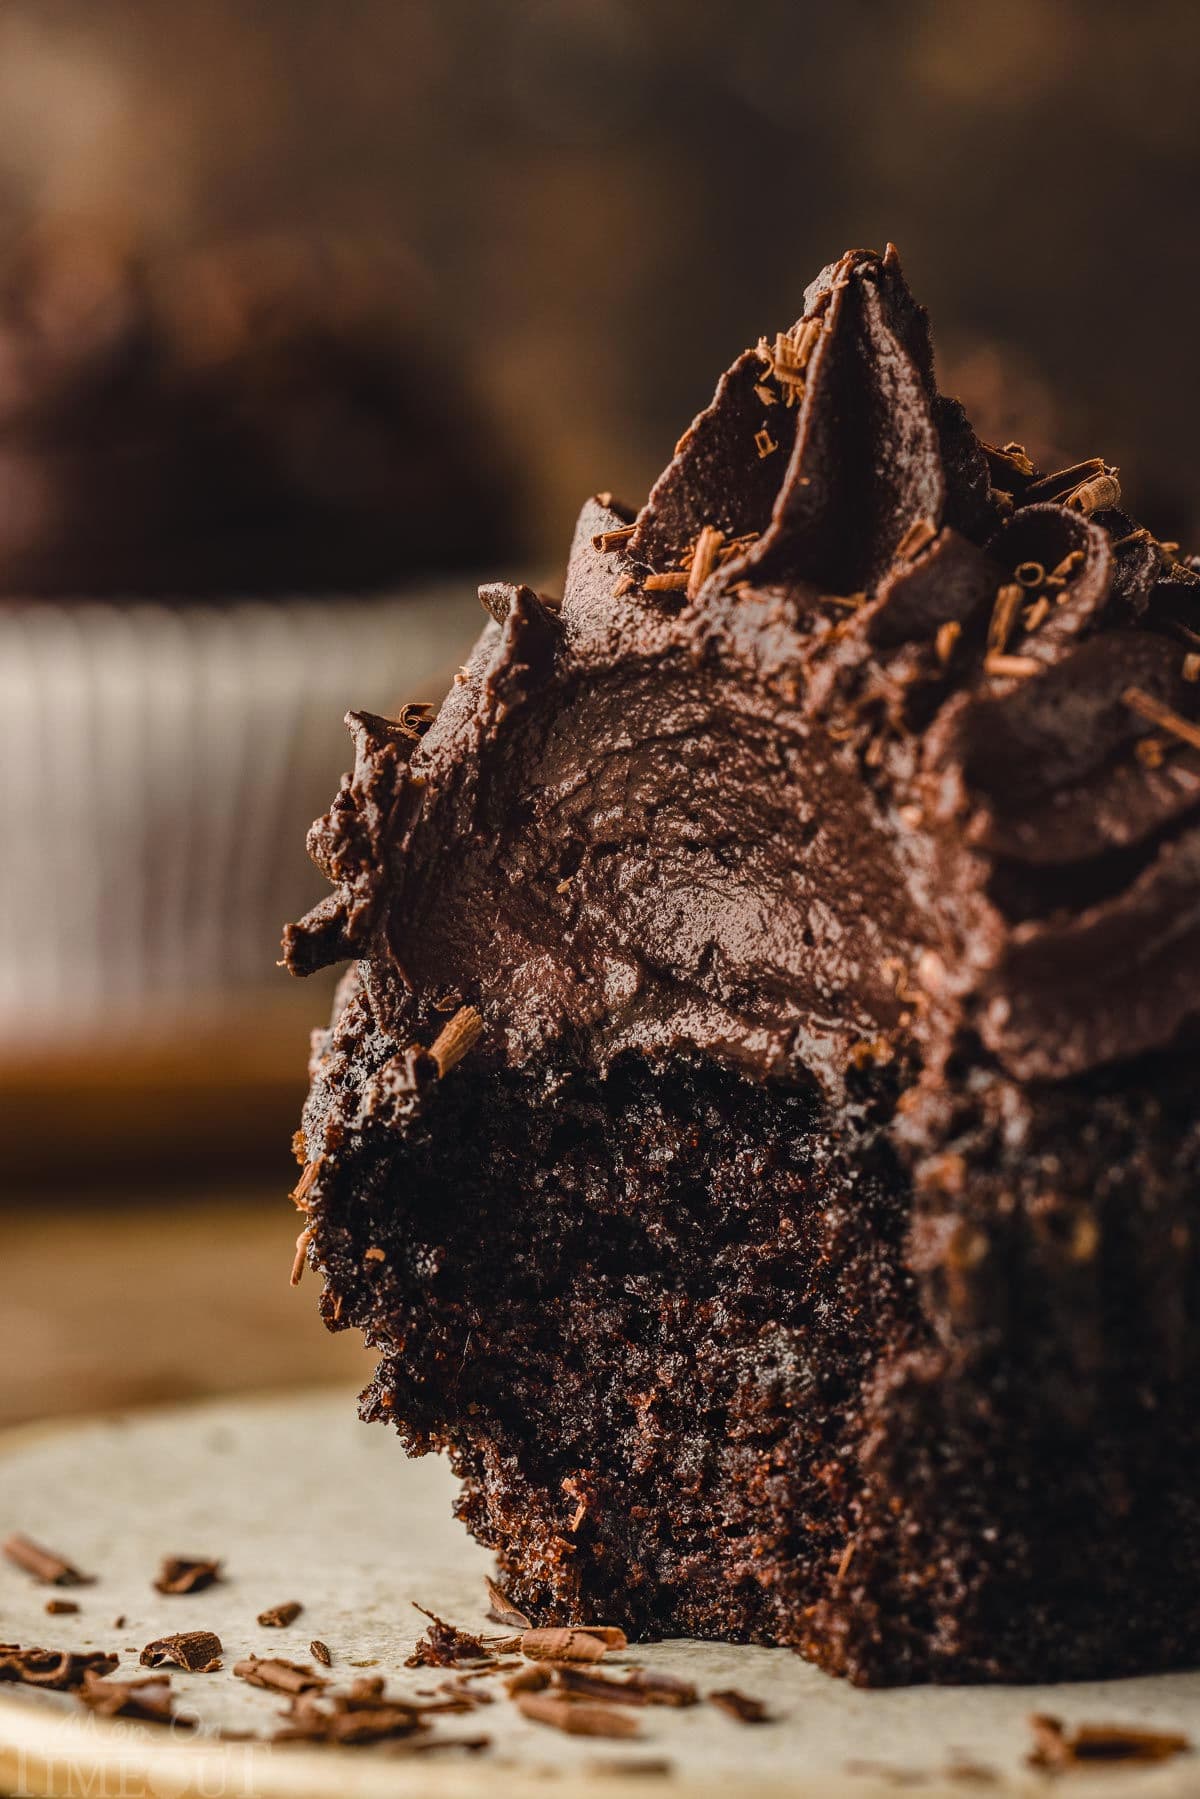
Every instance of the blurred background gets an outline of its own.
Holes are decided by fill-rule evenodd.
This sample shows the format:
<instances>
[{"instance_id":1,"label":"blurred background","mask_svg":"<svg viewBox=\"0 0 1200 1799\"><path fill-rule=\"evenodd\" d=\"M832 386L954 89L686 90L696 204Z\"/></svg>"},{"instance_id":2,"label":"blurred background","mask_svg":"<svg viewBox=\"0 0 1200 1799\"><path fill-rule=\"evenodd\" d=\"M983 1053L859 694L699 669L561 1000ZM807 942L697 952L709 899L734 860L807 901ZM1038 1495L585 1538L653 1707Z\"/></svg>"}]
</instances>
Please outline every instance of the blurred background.
<instances>
[{"instance_id":1,"label":"blurred background","mask_svg":"<svg viewBox=\"0 0 1200 1799\"><path fill-rule=\"evenodd\" d=\"M0 1106L6 1131L0 1309L7 1351L0 1419L366 1372L369 1358L346 1338L324 1340L310 1293L291 1294L290 1135L303 1097L306 1032L329 1007L329 987L290 985L272 966L279 925L321 891L300 846L346 763L342 711L437 697L479 624L477 580L517 574L557 582L579 501L601 487L636 503L738 349L795 318L806 282L846 246L895 241L935 327L942 387L963 397L985 436L1020 439L1046 463L1098 453L1119 464L1128 503L1159 535L1196 544L1200 469L1192 315L1199 282L1200 18L1188 0L1009 0L1001 7L914 0L255 0L6 0L0 11L0 775L9 831L0 859Z\"/></svg>"}]
</instances>

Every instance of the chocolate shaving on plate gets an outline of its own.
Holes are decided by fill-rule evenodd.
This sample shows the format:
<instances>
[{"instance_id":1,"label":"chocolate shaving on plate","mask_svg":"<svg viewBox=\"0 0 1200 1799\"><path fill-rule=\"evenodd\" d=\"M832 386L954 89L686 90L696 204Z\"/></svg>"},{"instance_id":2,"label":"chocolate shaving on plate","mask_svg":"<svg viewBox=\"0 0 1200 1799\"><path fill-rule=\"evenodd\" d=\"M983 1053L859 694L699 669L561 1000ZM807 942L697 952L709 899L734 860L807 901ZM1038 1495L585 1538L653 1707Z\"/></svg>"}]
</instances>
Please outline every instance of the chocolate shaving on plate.
<instances>
[{"instance_id":1,"label":"chocolate shaving on plate","mask_svg":"<svg viewBox=\"0 0 1200 1799\"><path fill-rule=\"evenodd\" d=\"M510 1697L514 1697L521 1693L536 1692L544 1689L551 1684L552 1676L551 1670L539 1664L531 1664L522 1668L505 1682L505 1690Z\"/></svg>"},{"instance_id":2,"label":"chocolate shaving on plate","mask_svg":"<svg viewBox=\"0 0 1200 1799\"><path fill-rule=\"evenodd\" d=\"M1084 1723L1070 1728L1054 1715L1034 1714L1028 1720L1035 1744L1028 1758L1030 1765L1052 1770L1098 1762L1160 1762L1192 1751L1192 1741L1183 1733L1111 1724Z\"/></svg>"},{"instance_id":3,"label":"chocolate shaving on plate","mask_svg":"<svg viewBox=\"0 0 1200 1799\"><path fill-rule=\"evenodd\" d=\"M222 1645L218 1636L210 1631L201 1630L179 1633L151 1641L142 1650L139 1658L141 1665L149 1667L176 1666L189 1672L202 1673L214 1672L221 1668Z\"/></svg>"},{"instance_id":4,"label":"chocolate shaving on plate","mask_svg":"<svg viewBox=\"0 0 1200 1799\"><path fill-rule=\"evenodd\" d=\"M5 1540L2 1547L5 1558L44 1584L63 1586L93 1585L95 1577L83 1573L67 1559L37 1543L20 1533L14 1533Z\"/></svg>"},{"instance_id":5,"label":"chocolate shaving on plate","mask_svg":"<svg viewBox=\"0 0 1200 1799\"><path fill-rule=\"evenodd\" d=\"M520 1652L529 1659L540 1660L595 1662L601 1660L609 1651L623 1649L628 1645L625 1633L617 1627L603 1626L572 1626L528 1630L520 1637Z\"/></svg>"},{"instance_id":6,"label":"chocolate shaving on plate","mask_svg":"<svg viewBox=\"0 0 1200 1799\"><path fill-rule=\"evenodd\" d=\"M319 1699L307 1693L294 1696L285 1717L284 1728L276 1734L275 1740L305 1740L353 1746L424 1732L428 1714L471 1710L470 1702L463 1698L426 1704L387 1696L382 1676L355 1680L346 1691L331 1693ZM479 1739L446 1739L447 1743L475 1741Z\"/></svg>"},{"instance_id":7,"label":"chocolate shaving on plate","mask_svg":"<svg viewBox=\"0 0 1200 1799\"><path fill-rule=\"evenodd\" d=\"M612 1707L584 1702L551 1692L517 1694L515 1703L522 1715L568 1734L594 1737L631 1738L639 1734L638 1721L626 1712Z\"/></svg>"},{"instance_id":8,"label":"chocolate shaving on plate","mask_svg":"<svg viewBox=\"0 0 1200 1799\"><path fill-rule=\"evenodd\" d=\"M519 1610L492 1579L484 1577L490 1605L489 1615L494 1621L520 1631L527 1631L533 1628L532 1622L523 1612Z\"/></svg>"},{"instance_id":9,"label":"chocolate shaving on plate","mask_svg":"<svg viewBox=\"0 0 1200 1799\"><path fill-rule=\"evenodd\" d=\"M630 1679L617 1679L590 1668L567 1665L554 1668L552 1686L572 1697L592 1698L604 1702L643 1706L647 1703L647 1695Z\"/></svg>"},{"instance_id":10,"label":"chocolate shaving on plate","mask_svg":"<svg viewBox=\"0 0 1200 1799\"><path fill-rule=\"evenodd\" d=\"M258 1615L257 1622L261 1627L287 1627L301 1614L303 1607L299 1601L289 1601L266 1609Z\"/></svg>"},{"instance_id":11,"label":"chocolate shaving on plate","mask_svg":"<svg viewBox=\"0 0 1200 1799\"><path fill-rule=\"evenodd\" d=\"M235 1664L233 1674L253 1686L290 1696L321 1690L328 1686L328 1681L309 1666L299 1664L280 1658L262 1658L253 1655Z\"/></svg>"},{"instance_id":12,"label":"chocolate shaving on plate","mask_svg":"<svg viewBox=\"0 0 1200 1799\"><path fill-rule=\"evenodd\" d=\"M694 1684L674 1675L638 1668L629 1677L630 1686L641 1692L648 1704L680 1708L693 1706L699 1703L699 1694Z\"/></svg>"},{"instance_id":13,"label":"chocolate shaving on plate","mask_svg":"<svg viewBox=\"0 0 1200 1799\"><path fill-rule=\"evenodd\" d=\"M411 1754L425 1754L447 1751L459 1750L471 1754L479 1753L491 1747L492 1739L485 1734L472 1737L430 1737L406 1746Z\"/></svg>"},{"instance_id":14,"label":"chocolate shaving on plate","mask_svg":"<svg viewBox=\"0 0 1200 1799\"><path fill-rule=\"evenodd\" d=\"M47 1614L52 1616L78 1614L81 1608L76 1601L64 1599L51 1599L46 1602L44 1609Z\"/></svg>"},{"instance_id":15,"label":"chocolate shaving on plate","mask_svg":"<svg viewBox=\"0 0 1200 1799\"><path fill-rule=\"evenodd\" d=\"M221 1560L171 1556L163 1559L159 1575L153 1583L155 1590L166 1595L183 1595L203 1591L221 1578Z\"/></svg>"},{"instance_id":16,"label":"chocolate shaving on plate","mask_svg":"<svg viewBox=\"0 0 1200 1799\"><path fill-rule=\"evenodd\" d=\"M332 1667L332 1658L330 1650L324 1642L315 1638L310 1644L310 1653L317 1662L326 1667Z\"/></svg>"},{"instance_id":17,"label":"chocolate shaving on plate","mask_svg":"<svg viewBox=\"0 0 1200 1799\"><path fill-rule=\"evenodd\" d=\"M765 1705L759 1700L734 1689L726 1689L712 1692L708 1696L709 1702L744 1724L752 1724L768 1722L768 1715Z\"/></svg>"},{"instance_id":18,"label":"chocolate shaving on plate","mask_svg":"<svg viewBox=\"0 0 1200 1799\"><path fill-rule=\"evenodd\" d=\"M146 1722L165 1724L171 1723L190 1728L194 1726L194 1720L180 1717L173 1711L173 1696L168 1676L147 1677L128 1681L113 1681L102 1678L88 1671L77 1695L80 1701L91 1710L103 1716L120 1716Z\"/></svg>"},{"instance_id":19,"label":"chocolate shaving on plate","mask_svg":"<svg viewBox=\"0 0 1200 1799\"><path fill-rule=\"evenodd\" d=\"M642 1776L646 1777L667 1776L673 1772L673 1765L667 1758L658 1756L634 1756L624 1759L613 1757L594 1757L586 1764L588 1773L598 1777L617 1775L632 1777Z\"/></svg>"},{"instance_id":20,"label":"chocolate shaving on plate","mask_svg":"<svg viewBox=\"0 0 1200 1799\"><path fill-rule=\"evenodd\" d=\"M79 1687L88 1671L102 1676L111 1673L118 1665L119 1657L111 1652L89 1651L75 1652L37 1648L21 1649L18 1645L0 1644L0 1682L14 1682L54 1690L71 1690Z\"/></svg>"}]
</instances>

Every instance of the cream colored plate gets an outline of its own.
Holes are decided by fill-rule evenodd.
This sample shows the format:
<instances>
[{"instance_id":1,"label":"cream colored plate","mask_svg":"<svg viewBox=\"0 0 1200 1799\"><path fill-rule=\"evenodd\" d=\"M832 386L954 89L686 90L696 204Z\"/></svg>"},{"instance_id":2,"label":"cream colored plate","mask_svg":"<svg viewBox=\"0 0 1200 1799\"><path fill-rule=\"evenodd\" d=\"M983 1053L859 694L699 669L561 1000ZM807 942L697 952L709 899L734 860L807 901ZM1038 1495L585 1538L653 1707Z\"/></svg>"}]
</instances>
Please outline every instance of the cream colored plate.
<instances>
[{"instance_id":1,"label":"cream colored plate","mask_svg":"<svg viewBox=\"0 0 1200 1799\"><path fill-rule=\"evenodd\" d=\"M296 1397L199 1405L11 1434L0 1441L0 1535L22 1529L100 1578L78 1591L79 1616L47 1617L47 1590L7 1564L0 1566L0 1640L122 1652L121 1672L135 1672L138 1649L154 1636L201 1627L217 1630L225 1646L225 1672L173 1676L180 1703L209 1729L272 1731L283 1702L230 1676L233 1663L252 1651L306 1661L313 1636L329 1644L337 1678L383 1673L400 1694L443 1678L402 1667L423 1622L410 1607L415 1599L463 1626L487 1628L483 1581L491 1560L450 1517L454 1481L440 1460L407 1461L390 1432L358 1423L351 1394L324 1390ZM641 1794L873 1795L897 1791L1046 1793L1046 1780L1024 1768L1029 1711L1052 1710L1065 1718L1200 1730L1200 1673L1058 1688L858 1691L820 1674L786 1651L676 1641L634 1650L624 1659L690 1677L705 1690L733 1685L766 1701L775 1721L742 1727L714 1708L645 1710L636 1743L569 1738L521 1717L503 1697L472 1714L435 1719L438 1736L491 1736L489 1751L412 1757L383 1748L342 1751L227 1742L89 1716L65 1697L0 1686L0 1789L9 1794L244 1799L484 1794L507 1799L549 1780L553 1791L638 1799ZM1160 1767L1069 1776L1071 1795L1200 1795L1200 1755ZM226 1581L194 1597L159 1597L150 1584L164 1553L222 1556ZM294 1598L306 1608L290 1629L263 1629L254 1622L262 1609ZM946 1770L964 1754L1000 1777L989 1787L947 1779ZM671 1763L670 1776L637 1772L647 1757Z\"/></svg>"}]
</instances>

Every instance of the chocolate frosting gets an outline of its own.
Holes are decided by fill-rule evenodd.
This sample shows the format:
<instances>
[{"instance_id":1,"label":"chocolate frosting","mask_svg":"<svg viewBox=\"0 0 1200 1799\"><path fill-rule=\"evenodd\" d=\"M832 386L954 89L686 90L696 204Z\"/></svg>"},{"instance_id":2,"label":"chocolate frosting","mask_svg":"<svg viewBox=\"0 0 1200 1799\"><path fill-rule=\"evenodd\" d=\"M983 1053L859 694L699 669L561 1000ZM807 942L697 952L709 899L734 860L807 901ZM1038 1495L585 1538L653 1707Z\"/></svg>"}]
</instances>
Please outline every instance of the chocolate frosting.
<instances>
[{"instance_id":1,"label":"chocolate frosting","mask_svg":"<svg viewBox=\"0 0 1200 1799\"><path fill-rule=\"evenodd\" d=\"M793 328L736 359L633 521L606 496L588 502L579 519L561 606L519 586L484 590L492 620L434 722L351 715L356 764L309 844L334 893L285 937L286 960L301 974L338 958L358 959L345 1016L356 1065L326 1072L326 1086L401 1075L457 1005L474 1005L486 1025L477 1053L507 1064L607 1066L619 1053L713 1055L753 1076L812 1080L838 1099L864 1065L894 1062L928 1085L956 1058L973 1057L1015 1088L1065 1080L1178 1043L1200 1017L1200 578L1122 512L1116 472L1098 461L1043 477L1019 448L981 445L957 404L937 394L927 325L892 250L849 253L818 277Z\"/></svg>"}]
</instances>

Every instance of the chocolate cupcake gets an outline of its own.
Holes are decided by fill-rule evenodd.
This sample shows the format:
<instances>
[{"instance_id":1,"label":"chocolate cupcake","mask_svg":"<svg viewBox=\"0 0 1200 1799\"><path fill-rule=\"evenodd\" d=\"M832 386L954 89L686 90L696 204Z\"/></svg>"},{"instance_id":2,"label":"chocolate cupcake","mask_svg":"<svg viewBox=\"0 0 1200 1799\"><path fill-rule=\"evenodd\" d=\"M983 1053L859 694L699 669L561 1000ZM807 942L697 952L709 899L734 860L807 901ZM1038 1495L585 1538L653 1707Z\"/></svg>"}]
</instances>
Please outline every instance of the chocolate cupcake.
<instances>
[{"instance_id":1,"label":"chocolate cupcake","mask_svg":"<svg viewBox=\"0 0 1200 1799\"><path fill-rule=\"evenodd\" d=\"M255 240L157 261L81 233L24 244L0 277L0 750L10 814L26 819L21 868L10 870L0 974L0 1037L67 1037L267 981L279 925L309 881L288 825L319 805L340 711L365 692L378 707L447 677L470 637L461 590L446 573L512 548L511 505L489 469L468 397L421 341L412 273L344 245Z\"/></svg>"},{"instance_id":2,"label":"chocolate cupcake","mask_svg":"<svg viewBox=\"0 0 1200 1799\"><path fill-rule=\"evenodd\" d=\"M635 518L603 496L582 510L561 607L523 587L485 589L494 621L429 729L358 715L355 769L310 841L334 891L285 938L296 972L350 958L331 1028L315 1038L296 1199L330 1328L360 1328L383 1353L363 1415L392 1422L411 1453L446 1447L462 1480L461 1517L497 1555L507 1591L539 1623L605 1619L634 1631L786 1644L856 1682L1039 1680L1148 1672L1200 1656L1200 1123L1200 578L1121 510L1118 474L1099 459L1045 475L1016 444L990 448L935 386L928 328L891 251L847 254L812 284L799 322L737 358Z\"/></svg>"}]
</instances>

